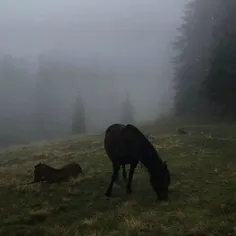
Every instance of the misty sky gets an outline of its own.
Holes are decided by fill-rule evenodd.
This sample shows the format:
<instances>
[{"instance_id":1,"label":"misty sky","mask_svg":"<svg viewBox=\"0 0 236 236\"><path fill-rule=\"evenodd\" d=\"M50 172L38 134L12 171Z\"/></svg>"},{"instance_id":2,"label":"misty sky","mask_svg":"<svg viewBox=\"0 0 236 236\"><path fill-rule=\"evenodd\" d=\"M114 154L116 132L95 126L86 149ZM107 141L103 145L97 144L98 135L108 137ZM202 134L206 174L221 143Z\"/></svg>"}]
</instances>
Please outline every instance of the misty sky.
<instances>
[{"instance_id":1,"label":"misty sky","mask_svg":"<svg viewBox=\"0 0 236 236\"><path fill-rule=\"evenodd\" d=\"M39 53L45 49L50 49L56 47L71 48L90 55L90 56L105 57L110 60L113 57L122 57L123 52L122 47L131 51L127 54L140 54L151 57L155 55L150 55L151 51L154 54L159 50L155 49L161 39L168 39L168 35L173 35L175 28L179 23L179 19L182 12L184 0L82 0L39 0L26 0L22 1L12 0L2 0L0 4L0 29L1 51L17 54L32 54ZM116 49L116 55L113 54Z\"/></svg>"},{"instance_id":2,"label":"misty sky","mask_svg":"<svg viewBox=\"0 0 236 236\"><path fill-rule=\"evenodd\" d=\"M32 62L36 61L40 53L51 50L60 50L71 54L80 60L81 65L92 64L109 71L114 71L113 80L123 94L130 90L131 96L139 106L140 111L146 114L145 119L157 113L158 99L167 96L169 89L172 73L168 63L171 53L171 44L176 33L176 28L180 23L180 18L183 12L183 7L187 0L66 0L26 0L22 1L16 0L1 0L0 5L0 53L7 53L19 57L24 57Z\"/></svg>"}]
</instances>

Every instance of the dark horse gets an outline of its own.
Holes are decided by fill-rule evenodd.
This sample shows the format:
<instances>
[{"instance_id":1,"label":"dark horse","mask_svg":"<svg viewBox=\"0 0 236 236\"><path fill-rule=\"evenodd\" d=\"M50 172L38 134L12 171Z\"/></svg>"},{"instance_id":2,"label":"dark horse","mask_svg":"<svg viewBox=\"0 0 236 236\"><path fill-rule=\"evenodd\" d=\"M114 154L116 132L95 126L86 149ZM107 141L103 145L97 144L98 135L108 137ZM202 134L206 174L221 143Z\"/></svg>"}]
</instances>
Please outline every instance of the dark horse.
<instances>
[{"instance_id":1,"label":"dark horse","mask_svg":"<svg viewBox=\"0 0 236 236\"><path fill-rule=\"evenodd\" d=\"M170 174L167 166L167 162L163 161L160 157L156 149L142 133L141 131L134 126L130 124L126 125L120 124L114 124L109 126L105 132L104 145L105 150L112 163L113 167L113 173L110 184L106 192L106 196L111 196L113 184L117 179L121 164L123 168L123 178L126 179L125 168L124 168L126 164L130 164L130 168L129 173L127 187L127 195L132 193L131 185L135 168L137 167L138 162L141 162L146 168L149 173L150 177L150 182L152 187L156 193L159 200L168 200L168 190L170 183Z\"/></svg>"},{"instance_id":2,"label":"dark horse","mask_svg":"<svg viewBox=\"0 0 236 236\"><path fill-rule=\"evenodd\" d=\"M70 178L74 178L78 177L79 174L82 174L82 170L79 164L75 163L70 163L66 165L61 168L57 169L42 163L40 163L35 166L34 175L34 181L31 183L36 183L38 182L45 181L48 183L53 183L60 182L69 181Z\"/></svg>"}]
</instances>

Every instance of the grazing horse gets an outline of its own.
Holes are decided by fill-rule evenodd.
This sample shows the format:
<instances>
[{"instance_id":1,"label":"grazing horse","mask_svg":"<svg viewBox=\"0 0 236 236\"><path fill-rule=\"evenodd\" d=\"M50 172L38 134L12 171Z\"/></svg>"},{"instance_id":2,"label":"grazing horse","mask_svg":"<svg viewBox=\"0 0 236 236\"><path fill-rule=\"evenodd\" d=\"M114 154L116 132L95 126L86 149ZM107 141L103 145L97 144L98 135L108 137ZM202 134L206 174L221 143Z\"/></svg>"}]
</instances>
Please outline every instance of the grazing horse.
<instances>
[{"instance_id":1,"label":"grazing horse","mask_svg":"<svg viewBox=\"0 0 236 236\"><path fill-rule=\"evenodd\" d=\"M40 163L35 166L34 175L34 181L31 183L42 182L40 181L45 181L48 183L53 183L60 182L69 181L70 178L74 178L78 177L79 174L82 174L82 170L79 164L73 162L66 165L59 169L57 169L42 163Z\"/></svg>"},{"instance_id":2,"label":"grazing horse","mask_svg":"<svg viewBox=\"0 0 236 236\"><path fill-rule=\"evenodd\" d=\"M106 193L106 196L111 196L114 181L118 180L117 179L121 164L123 168L123 178L124 176L124 167L126 164L130 164L130 167L127 185L127 194L131 194L132 190L131 185L135 168L140 161L146 168L150 176L150 182L153 189L156 193L159 200L168 200L168 190L170 183L170 173L167 166L167 162L162 160L159 155L156 149L142 133L141 131L134 126L130 124L125 125L121 124L113 124L107 128L105 134L104 143L104 147L107 154L112 163L113 167L113 173L111 179L111 181Z\"/></svg>"}]
</instances>

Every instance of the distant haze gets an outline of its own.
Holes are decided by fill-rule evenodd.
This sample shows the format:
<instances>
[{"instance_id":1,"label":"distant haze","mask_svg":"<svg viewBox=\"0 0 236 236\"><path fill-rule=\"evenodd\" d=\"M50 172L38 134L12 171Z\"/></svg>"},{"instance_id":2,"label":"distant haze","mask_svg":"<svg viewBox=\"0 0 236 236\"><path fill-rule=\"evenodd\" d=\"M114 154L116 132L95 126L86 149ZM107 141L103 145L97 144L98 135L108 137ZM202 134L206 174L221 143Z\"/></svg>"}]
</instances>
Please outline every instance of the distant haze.
<instances>
[{"instance_id":1,"label":"distant haze","mask_svg":"<svg viewBox=\"0 0 236 236\"><path fill-rule=\"evenodd\" d=\"M27 0L23 1L3 0L0 4L0 55L9 54L27 64L27 68L33 75L32 80L38 82L37 72L40 55L51 55L55 58L63 57L72 59L80 70L91 71L91 76L78 76L77 88L73 85L68 86L61 95L65 108L73 101L76 91L79 91L87 104L86 108L90 130L103 127L111 123L119 121L119 104L125 99L125 95L129 90L136 113L137 121L156 119L157 115L170 108L172 97L172 70L169 62L172 54L171 44L176 34L176 29L180 24L184 4L187 0L82 0L67 0ZM64 80L70 82L69 76L65 76ZM67 124L69 128L69 115ZM109 111L113 114L108 115ZM92 76L95 72L96 76Z\"/></svg>"}]
</instances>

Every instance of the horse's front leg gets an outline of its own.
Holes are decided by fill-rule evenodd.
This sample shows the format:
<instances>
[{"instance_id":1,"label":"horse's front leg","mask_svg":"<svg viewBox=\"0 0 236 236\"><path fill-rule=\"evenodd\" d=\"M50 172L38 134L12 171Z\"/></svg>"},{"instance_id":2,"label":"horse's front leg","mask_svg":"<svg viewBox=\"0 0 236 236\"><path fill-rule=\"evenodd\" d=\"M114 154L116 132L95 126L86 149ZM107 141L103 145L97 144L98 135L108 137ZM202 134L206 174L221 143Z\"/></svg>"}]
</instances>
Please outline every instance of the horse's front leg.
<instances>
[{"instance_id":1,"label":"horse's front leg","mask_svg":"<svg viewBox=\"0 0 236 236\"><path fill-rule=\"evenodd\" d=\"M133 177L134 171L137 166L138 162L137 162L130 164L130 168L129 173L127 187L127 194L131 194L132 192L131 184L132 184Z\"/></svg>"},{"instance_id":2,"label":"horse's front leg","mask_svg":"<svg viewBox=\"0 0 236 236\"><path fill-rule=\"evenodd\" d=\"M119 174L120 165L117 165L113 164L113 175L112 175L110 184L105 195L108 197L112 196L111 195L114 182L115 181L117 180L118 172Z\"/></svg>"},{"instance_id":3,"label":"horse's front leg","mask_svg":"<svg viewBox=\"0 0 236 236\"><path fill-rule=\"evenodd\" d=\"M127 179L127 174L125 168L125 164L122 164L123 174L123 179L126 183Z\"/></svg>"}]
</instances>

